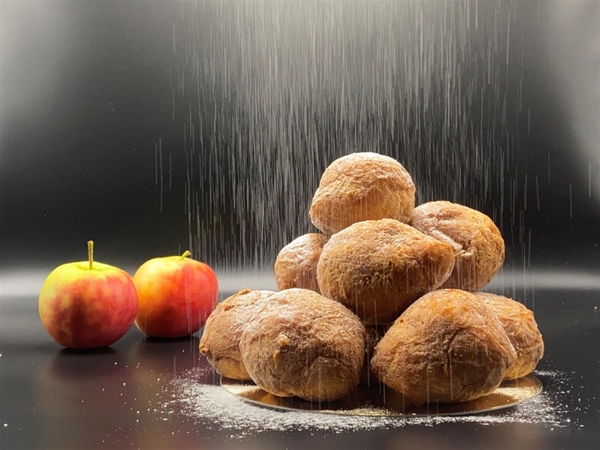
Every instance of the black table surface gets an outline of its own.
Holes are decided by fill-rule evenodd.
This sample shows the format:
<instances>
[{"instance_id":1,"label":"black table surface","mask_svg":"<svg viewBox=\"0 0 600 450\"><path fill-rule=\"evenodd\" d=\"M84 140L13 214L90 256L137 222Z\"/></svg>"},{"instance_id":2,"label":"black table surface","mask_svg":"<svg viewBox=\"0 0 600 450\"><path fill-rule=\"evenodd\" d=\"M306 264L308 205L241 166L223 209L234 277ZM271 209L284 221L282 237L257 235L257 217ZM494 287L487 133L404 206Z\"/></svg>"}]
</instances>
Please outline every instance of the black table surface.
<instances>
[{"instance_id":1,"label":"black table surface","mask_svg":"<svg viewBox=\"0 0 600 450\"><path fill-rule=\"evenodd\" d=\"M189 448L299 448L443 448L584 449L600 447L600 289L596 285L586 288L569 288L537 289L528 306L533 307L546 344L545 356L538 367L540 373L556 371L566 374L567 384L545 385L544 392L551 398L556 398L556 408L564 411L562 423L545 423L542 418L525 423L506 421L485 424L475 421L407 424L401 427L385 427L333 430L311 428L275 430L270 426L266 431L244 430L244 426L222 429L217 421L201 420L183 412L167 414L162 406L170 400L168 386L178 375L199 367L210 371L206 361L197 351L199 336L178 340L164 341L147 339L135 328L110 348L92 352L80 352L64 349L52 341L43 329L37 311L37 297L30 295L3 296L0 303L0 449L17 449L140 448L144 449ZM218 384L217 376L204 377L204 382ZM511 413L501 410L498 415Z\"/></svg>"}]
</instances>

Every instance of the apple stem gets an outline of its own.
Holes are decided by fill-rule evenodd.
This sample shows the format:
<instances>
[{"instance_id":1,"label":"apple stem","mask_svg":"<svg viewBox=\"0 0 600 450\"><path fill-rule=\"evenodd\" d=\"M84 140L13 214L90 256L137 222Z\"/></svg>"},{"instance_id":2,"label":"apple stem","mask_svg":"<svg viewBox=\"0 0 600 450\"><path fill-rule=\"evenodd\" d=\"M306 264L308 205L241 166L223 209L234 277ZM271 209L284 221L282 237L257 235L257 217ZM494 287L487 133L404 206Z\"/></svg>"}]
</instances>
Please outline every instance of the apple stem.
<instances>
[{"instance_id":1,"label":"apple stem","mask_svg":"<svg viewBox=\"0 0 600 450\"><path fill-rule=\"evenodd\" d=\"M186 257L190 257L192 255L190 251L188 250L187 250L182 254L181 258L182 260L186 258Z\"/></svg>"},{"instance_id":2,"label":"apple stem","mask_svg":"<svg viewBox=\"0 0 600 450\"><path fill-rule=\"evenodd\" d=\"M93 240L89 240L87 243L88 249L88 255L89 265L89 269L92 270L93 266L93 252L94 244Z\"/></svg>"}]
</instances>

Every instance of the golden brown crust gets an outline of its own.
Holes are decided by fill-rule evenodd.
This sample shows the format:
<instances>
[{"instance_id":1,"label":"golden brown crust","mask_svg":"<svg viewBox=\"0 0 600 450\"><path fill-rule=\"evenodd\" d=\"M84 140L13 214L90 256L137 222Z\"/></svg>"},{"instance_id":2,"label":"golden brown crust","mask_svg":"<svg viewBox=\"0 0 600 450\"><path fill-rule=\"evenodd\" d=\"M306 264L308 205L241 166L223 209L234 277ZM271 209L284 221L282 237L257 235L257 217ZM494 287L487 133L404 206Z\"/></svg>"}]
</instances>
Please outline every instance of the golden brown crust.
<instances>
[{"instance_id":1,"label":"golden brown crust","mask_svg":"<svg viewBox=\"0 0 600 450\"><path fill-rule=\"evenodd\" d=\"M440 286L451 273L454 262L454 255L450 245L430 237L407 225L392 219L382 219L356 223L332 236L323 249L317 268L317 278L322 294L341 303L356 313L367 324L384 324L393 322L412 302L424 294Z\"/></svg>"},{"instance_id":2,"label":"golden brown crust","mask_svg":"<svg viewBox=\"0 0 600 450\"><path fill-rule=\"evenodd\" d=\"M516 353L497 317L479 298L468 292L451 289L431 292L413 303L395 322L377 345L371 363L372 368L382 382L405 397L407 404L420 405L430 402L459 402L471 400L490 393L500 385L506 370L516 359Z\"/></svg>"},{"instance_id":3,"label":"golden brown crust","mask_svg":"<svg viewBox=\"0 0 600 450\"><path fill-rule=\"evenodd\" d=\"M308 233L297 238L281 249L276 259L274 267L274 273L277 286L281 290L293 288L300 288L309 289L319 293L319 289L316 276L316 267L324 245L328 240L328 236L318 233Z\"/></svg>"},{"instance_id":4,"label":"golden brown crust","mask_svg":"<svg viewBox=\"0 0 600 450\"><path fill-rule=\"evenodd\" d=\"M309 213L312 223L326 235L331 235L359 221L390 218L405 222L409 220L415 205L415 186L409 174L399 162L392 158L375 153L365 152L347 155L336 160L324 171L318 188L313 197Z\"/></svg>"},{"instance_id":5,"label":"golden brown crust","mask_svg":"<svg viewBox=\"0 0 600 450\"><path fill-rule=\"evenodd\" d=\"M285 397L296 396L311 401L332 401L340 398L358 385L364 355L365 331L361 321L345 307L310 290L302 289L287 289L269 297L269 306L263 309L257 319L246 327L240 342L240 350L244 364L257 386L272 394Z\"/></svg>"},{"instance_id":6,"label":"golden brown crust","mask_svg":"<svg viewBox=\"0 0 600 450\"><path fill-rule=\"evenodd\" d=\"M491 308L499 319L516 351L517 359L507 370L504 377L506 379L516 379L525 376L535 370L538 363L542 358L544 353L544 342L535 320L533 312L520 303L516 301L506 297L489 293L475 293L483 302Z\"/></svg>"},{"instance_id":7,"label":"golden brown crust","mask_svg":"<svg viewBox=\"0 0 600 450\"><path fill-rule=\"evenodd\" d=\"M494 223L487 215L465 206L445 201L436 201L423 204L415 209L409 224L426 234L449 244L453 247L456 259L453 271L451 275L441 288L455 288L473 292L479 290L489 283L501 268L505 257L505 244L500 232Z\"/></svg>"},{"instance_id":8,"label":"golden brown crust","mask_svg":"<svg viewBox=\"0 0 600 450\"><path fill-rule=\"evenodd\" d=\"M207 320L199 345L200 352L204 355L217 372L223 376L232 379L247 380L251 379L242 361L239 349L239 344L243 329L249 322L253 320L260 310L262 303L275 293L271 291L244 289L219 303Z\"/></svg>"}]
</instances>

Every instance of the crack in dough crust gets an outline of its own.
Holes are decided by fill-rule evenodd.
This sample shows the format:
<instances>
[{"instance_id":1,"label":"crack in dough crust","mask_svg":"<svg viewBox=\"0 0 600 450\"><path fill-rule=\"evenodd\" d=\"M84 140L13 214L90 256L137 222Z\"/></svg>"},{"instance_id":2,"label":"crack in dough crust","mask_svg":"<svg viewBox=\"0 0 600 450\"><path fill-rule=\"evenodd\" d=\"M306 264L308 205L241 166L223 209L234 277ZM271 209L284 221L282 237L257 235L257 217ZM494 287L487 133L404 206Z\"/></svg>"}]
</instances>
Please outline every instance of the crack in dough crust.
<instances>
[{"instance_id":1,"label":"crack in dough crust","mask_svg":"<svg viewBox=\"0 0 600 450\"><path fill-rule=\"evenodd\" d=\"M488 284L501 268L504 262L505 254L505 245L499 230L491 219L487 215L465 206L445 201L433 201L417 206L414 211L409 224L424 233L434 238L451 245L455 255L455 264L451 275L441 287L446 288L455 288L473 292L478 291Z\"/></svg>"}]
</instances>

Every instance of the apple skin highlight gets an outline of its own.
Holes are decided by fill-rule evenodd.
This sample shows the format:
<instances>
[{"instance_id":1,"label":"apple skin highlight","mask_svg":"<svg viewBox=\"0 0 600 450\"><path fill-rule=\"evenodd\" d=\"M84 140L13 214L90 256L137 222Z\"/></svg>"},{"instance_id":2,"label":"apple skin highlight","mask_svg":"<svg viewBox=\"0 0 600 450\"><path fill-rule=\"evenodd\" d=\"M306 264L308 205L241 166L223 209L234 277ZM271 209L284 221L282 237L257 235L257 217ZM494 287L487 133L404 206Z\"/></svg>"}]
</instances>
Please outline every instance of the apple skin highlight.
<instances>
[{"instance_id":1,"label":"apple skin highlight","mask_svg":"<svg viewBox=\"0 0 600 450\"><path fill-rule=\"evenodd\" d=\"M172 256L151 259L140 266L133 276L138 294L139 302L138 312L135 323L139 330L151 337L170 339L188 336L198 331L205 323L207 318L216 307L218 296L218 286L217 277L209 266L201 262L188 258L190 253L186 251L182 256Z\"/></svg>"},{"instance_id":2,"label":"apple skin highlight","mask_svg":"<svg viewBox=\"0 0 600 450\"><path fill-rule=\"evenodd\" d=\"M86 349L99 348L111 345L125 335L133 323L137 312L138 301L135 286L130 275L121 269L105 264L93 262L91 270L89 261L64 264L58 267L49 274L42 287L39 299L39 314L45 329L56 342L66 347L76 349Z\"/></svg>"}]
</instances>

